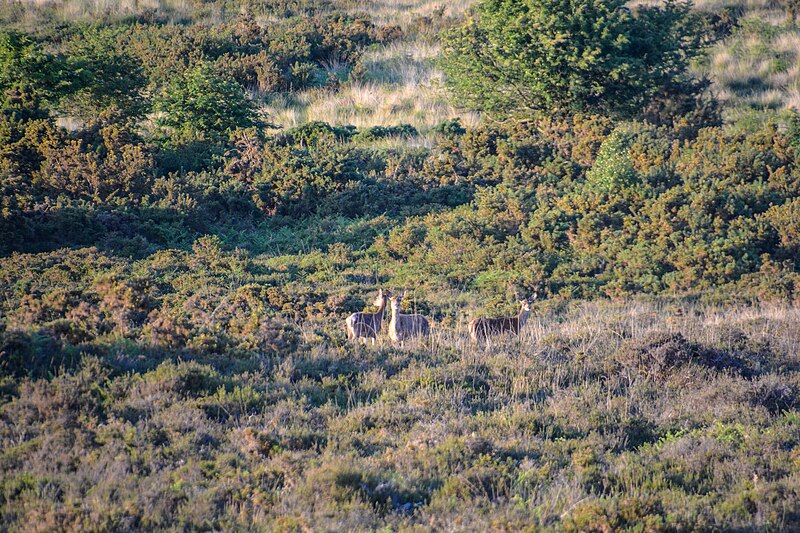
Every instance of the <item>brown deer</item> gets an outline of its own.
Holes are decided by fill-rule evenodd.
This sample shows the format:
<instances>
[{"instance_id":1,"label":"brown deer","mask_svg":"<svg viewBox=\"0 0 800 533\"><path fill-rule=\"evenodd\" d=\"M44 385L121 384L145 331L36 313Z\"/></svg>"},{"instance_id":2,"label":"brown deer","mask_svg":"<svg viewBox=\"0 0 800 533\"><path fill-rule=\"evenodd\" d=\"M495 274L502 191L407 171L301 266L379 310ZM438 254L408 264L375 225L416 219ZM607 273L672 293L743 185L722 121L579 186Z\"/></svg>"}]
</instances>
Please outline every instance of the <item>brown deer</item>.
<instances>
[{"instance_id":1,"label":"brown deer","mask_svg":"<svg viewBox=\"0 0 800 533\"><path fill-rule=\"evenodd\" d=\"M383 289L379 289L378 295L373 303L378 309L377 313L358 312L351 315L345 320L348 339L353 340L360 340L366 343L366 339L372 339L373 346L377 336L381 329L387 300L391 295L388 291L384 292Z\"/></svg>"},{"instance_id":2,"label":"brown deer","mask_svg":"<svg viewBox=\"0 0 800 533\"><path fill-rule=\"evenodd\" d=\"M477 318L472 320L469 324L469 332L472 342L477 342L480 340L484 340L488 341L491 336L498 335L508 332L518 335L530 315L531 310L530 305L537 297L537 293L535 291L530 299L524 299L519 302L521 309L517 315L512 317L492 318Z\"/></svg>"},{"instance_id":3,"label":"brown deer","mask_svg":"<svg viewBox=\"0 0 800 533\"><path fill-rule=\"evenodd\" d=\"M405 298L407 291L403 291L403 295L390 297L390 302L392 314L389 326L389 336L393 343L402 343L407 339L414 337L427 335L429 331L429 325L427 319L423 316L419 314L400 314L401 301Z\"/></svg>"}]
</instances>

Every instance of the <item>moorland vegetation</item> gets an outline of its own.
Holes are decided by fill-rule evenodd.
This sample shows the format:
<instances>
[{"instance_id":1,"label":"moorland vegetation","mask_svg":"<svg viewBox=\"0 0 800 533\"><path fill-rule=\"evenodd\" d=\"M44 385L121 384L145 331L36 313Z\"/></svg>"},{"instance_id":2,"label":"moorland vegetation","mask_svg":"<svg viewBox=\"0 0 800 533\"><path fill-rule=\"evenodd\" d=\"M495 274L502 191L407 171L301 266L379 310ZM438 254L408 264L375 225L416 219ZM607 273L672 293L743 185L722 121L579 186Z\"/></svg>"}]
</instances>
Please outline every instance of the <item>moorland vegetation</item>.
<instances>
[{"instance_id":1,"label":"moorland vegetation","mask_svg":"<svg viewBox=\"0 0 800 533\"><path fill-rule=\"evenodd\" d=\"M96 2L63 0L0 3L0 527L7 530L370 529L759 530L800 528L800 119L797 113L797 29L791 6L644 2L630 7L616 0L488 0L472 2L301 0ZM344 318L368 310L380 287L407 294L396 308L428 318L430 334L395 347L388 341L386 321L374 347L349 341ZM468 322L478 316L512 316L519 310L515 295L540 295L519 335L500 336L490 347L469 343Z\"/></svg>"}]
</instances>

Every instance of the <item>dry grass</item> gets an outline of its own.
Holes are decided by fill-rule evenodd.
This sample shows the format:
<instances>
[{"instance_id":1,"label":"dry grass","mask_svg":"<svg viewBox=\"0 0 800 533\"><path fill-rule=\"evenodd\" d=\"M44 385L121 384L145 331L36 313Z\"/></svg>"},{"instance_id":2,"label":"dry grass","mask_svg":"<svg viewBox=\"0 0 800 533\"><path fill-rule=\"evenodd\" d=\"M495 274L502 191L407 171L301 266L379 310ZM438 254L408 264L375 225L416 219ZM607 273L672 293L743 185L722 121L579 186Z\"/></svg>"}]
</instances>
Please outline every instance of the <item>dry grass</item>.
<instances>
[{"instance_id":1,"label":"dry grass","mask_svg":"<svg viewBox=\"0 0 800 533\"><path fill-rule=\"evenodd\" d=\"M757 305L707 305L665 301L653 302L634 300L624 303L614 303L600 300L572 305L566 313L558 308L537 307L523 330L519 339L508 337L496 339L491 346L514 346L523 352L533 355L547 352L552 338L566 340L572 354L611 354L629 340L643 339L654 333L679 333L692 342L704 345L714 345L720 343L729 331L739 331L753 343L766 343L786 357L787 363L800 364L800 331L796 327L800 322L800 307L779 303L765 303ZM486 346L471 344L465 327L471 316L466 316L453 328L433 327L431 346L437 351L442 347L454 348L470 357L481 357Z\"/></svg>"},{"instance_id":2,"label":"dry grass","mask_svg":"<svg viewBox=\"0 0 800 533\"><path fill-rule=\"evenodd\" d=\"M399 25L404 28L408 28L419 23L422 18L452 20L460 19L463 15L477 0L336 0L336 5L354 14L363 13L367 14L377 23L387 25Z\"/></svg>"},{"instance_id":3,"label":"dry grass","mask_svg":"<svg viewBox=\"0 0 800 533\"><path fill-rule=\"evenodd\" d=\"M408 84L390 86L367 82L348 86L335 93L326 93L322 91L308 91L294 95L281 95L272 99L266 108L272 122L284 127L292 127L311 121L322 121L336 125L353 125L361 128L379 125L411 124L421 131L453 117L461 117L464 125L475 126L479 121L479 115L461 111L446 102L438 87Z\"/></svg>"},{"instance_id":4,"label":"dry grass","mask_svg":"<svg viewBox=\"0 0 800 533\"><path fill-rule=\"evenodd\" d=\"M364 81L346 84L336 92L314 89L287 95L278 95L268 100L266 110L273 122L284 127L292 127L311 121L322 121L337 125L353 125L358 127L385 126L408 123L423 131L450 118L461 117L463 125L475 126L480 122L480 115L458 109L449 102L443 84L443 74L433 65L439 51L438 45L406 41L369 49L362 60L367 70ZM331 70L336 70L338 65L330 65Z\"/></svg>"},{"instance_id":5,"label":"dry grass","mask_svg":"<svg viewBox=\"0 0 800 533\"><path fill-rule=\"evenodd\" d=\"M774 0L698 0L693 3L697 10L708 13L718 13L727 9L737 16L742 27L710 50L705 58L693 67L694 75L708 77L713 82L712 91L719 100L728 105L729 113L736 114L743 108L766 109L800 109L800 55L800 29L788 27L782 4ZM634 5L661 5L663 0L635 0Z\"/></svg>"},{"instance_id":6,"label":"dry grass","mask_svg":"<svg viewBox=\"0 0 800 533\"><path fill-rule=\"evenodd\" d=\"M708 75L714 82L718 98L724 102L738 106L778 108L796 107L798 96L797 88L800 81L800 66L798 54L800 50L800 29L785 29L775 35L751 33L735 35L724 43L716 47L710 54L707 65L699 69L700 73Z\"/></svg>"},{"instance_id":7,"label":"dry grass","mask_svg":"<svg viewBox=\"0 0 800 533\"><path fill-rule=\"evenodd\" d=\"M744 108L781 110L789 108L800 109L800 94L798 90L800 83L800 28L787 26L785 13L778 3L766 0L753 0L741 2L731 2L715 0L701 1L697 3L698 9L713 12L726 8L738 11L740 15L740 29L711 49L706 60L695 68L695 74L707 76L712 80L714 93L734 113Z\"/></svg>"},{"instance_id":8,"label":"dry grass","mask_svg":"<svg viewBox=\"0 0 800 533\"><path fill-rule=\"evenodd\" d=\"M443 86L443 74L434 66L440 50L436 37L442 29L460 20L475 0L459 0L452 2L437 0L337 0L336 6L354 14L364 13L379 25L400 25L407 36L404 40L387 45L373 47L366 51L363 58L366 74L363 81L348 84L335 92L316 89L289 95L280 95L270 99L266 108L273 122L284 127L292 127L311 121L322 121L337 125L352 125L362 127L410 124L422 131L451 118L460 117L464 125L475 126L482 120L478 114L459 109L451 104ZM338 72L340 65L330 65L328 71Z\"/></svg>"},{"instance_id":9,"label":"dry grass","mask_svg":"<svg viewBox=\"0 0 800 533\"><path fill-rule=\"evenodd\" d=\"M679 300L660 300L652 301L633 299L623 303L601 300L578 302L560 305L548 300L535 305L531 316L518 337L507 335L492 338L489 343L472 343L467 332L467 324L472 318L485 315L477 308L473 307L471 298L465 293L451 292L447 296L437 295L436 300L448 299L461 310L457 319L448 319L446 324L433 322L428 340L406 343L405 350L417 351L421 349L434 358L445 357L449 353L458 353L463 361L477 363L494 354L516 355L537 360L540 365L558 351L559 363L572 362L587 356L599 360L609 357L629 342L637 342L658 334L666 335L679 334L690 342L705 346L723 345L733 332L754 345L768 346L782 357L785 364L792 366L800 365L800 307L786 302L765 302L757 304L705 304ZM378 338L377 349L392 347L384 330ZM404 312L419 312L416 301L410 299Z\"/></svg>"},{"instance_id":10,"label":"dry grass","mask_svg":"<svg viewBox=\"0 0 800 533\"><path fill-rule=\"evenodd\" d=\"M167 13L178 19L187 18L196 10L194 3L189 0L22 0L18 3L36 6L38 8L51 8L60 19L73 21L80 20L94 20L105 17L116 18L137 15L149 10L153 10L160 13Z\"/></svg>"}]
</instances>

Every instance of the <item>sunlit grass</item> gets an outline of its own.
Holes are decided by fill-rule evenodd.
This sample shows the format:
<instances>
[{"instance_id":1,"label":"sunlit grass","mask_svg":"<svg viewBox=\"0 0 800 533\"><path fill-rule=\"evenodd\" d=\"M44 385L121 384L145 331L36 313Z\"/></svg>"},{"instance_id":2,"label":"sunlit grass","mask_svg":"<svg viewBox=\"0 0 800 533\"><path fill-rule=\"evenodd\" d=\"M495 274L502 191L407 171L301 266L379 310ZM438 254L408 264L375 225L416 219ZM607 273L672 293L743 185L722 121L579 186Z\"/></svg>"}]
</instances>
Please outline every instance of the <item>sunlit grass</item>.
<instances>
[{"instance_id":1,"label":"sunlit grass","mask_svg":"<svg viewBox=\"0 0 800 533\"><path fill-rule=\"evenodd\" d=\"M377 23L384 24L399 25L405 29L421 23L425 24L426 20L457 20L478 0L335 0L337 5L353 13L366 13Z\"/></svg>"},{"instance_id":2,"label":"sunlit grass","mask_svg":"<svg viewBox=\"0 0 800 533\"><path fill-rule=\"evenodd\" d=\"M705 60L695 65L694 74L708 77L713 83L712 90L716 97L727 106L729 115L736 115L742 108L779 110L791 108L798 109L798 85L800 81L800 28L790 26L787 22L785 12L776 4L764 0L744 2L721 2L713 0L709 2L698 2L696 8L710 12L716 12L724 8L732 9L740 15L738 26L732 34L709 50Z\"/></svg>"},{"instance_id":3,"label":"sunlit grass","mask_svg":"<svg viewBox=\"0 0 800 533\"><path fill-rule=\"evenodd\" d=\"M292 127L311 121L322 121L338 125L353 125L361 128L379 125L411 124L422 131L447 120L460 116L463 124L470 126L477 125L481 120L479 115L456 107L450 100L444 86L444 76L434 65L439 53L439 45L420 41L402 41L383 46L374 46L366 51L362 60L366 70L364 79L343 84L338 90L312 89L301 92L275 95L267 99L266 110L273 122L284 127ZM331 65L330 71L335 73L339 65Z\"/></svg>"}]
</instances>

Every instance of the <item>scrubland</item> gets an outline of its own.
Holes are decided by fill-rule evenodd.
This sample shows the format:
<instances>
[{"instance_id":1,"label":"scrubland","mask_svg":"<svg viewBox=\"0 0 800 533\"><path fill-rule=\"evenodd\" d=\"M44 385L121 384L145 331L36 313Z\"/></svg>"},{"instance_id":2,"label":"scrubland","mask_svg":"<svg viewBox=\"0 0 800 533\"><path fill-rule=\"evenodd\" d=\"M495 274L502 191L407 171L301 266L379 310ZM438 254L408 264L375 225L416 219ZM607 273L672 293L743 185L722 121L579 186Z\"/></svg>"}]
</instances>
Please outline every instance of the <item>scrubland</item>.
<instances>
[{"instance_id":1,"label":"scrubland","mask_svg":"<svg viewBox=\"0 0 800 533\"><path fill-rule=\"evenodd\" d=\"M161 320L142 333L149 341L138 345L112 336L60 353L40 336L6 338L4 348L17 347L16 371L42 367L42 358L55 358L62 366L49 377L5 382L2 416L4 524L11 529L158 529L162 527L343 530L422 528L468 530L538 528L561 530L648 529L793 529L799 524L800 422L797 411L800 378L798 308L779 304L721 306L681 300L540 304L520 338L496 339L489 348L469 344L463 324L438 321L430 338L402 349L391 347L383 337L375 347L347 343L339 320L302 321L281 331L263 326L244 337L261 343L256 357L201 355L211 347L197 338L178 354L165 353L180 331ZM234 323L229 302L208 320Z\"/></svg>"},{"instance_id":2,"label":"scrubland","mask_svg":"<svg viewBox=\"0 0 800 533\"><path fill-rule=\"evenodd\" d=\"M311 530L793 531L800 527L800 117L796 112L796 33L780 7L762 3L698 2L705 44L689 72L711 79L702 92L661 92L657 104L624 119L592 111L503 120L466 108L449 92L441 66L442 34L459 25L472 2L365 0L97 2L66 0L0 4L0 529L11 531ZM343 319L370 306L379 288L409 291L405 309L430 318L431 336L397 347L382 332L375 346L347 342ZM510 316L533 290L540 295L521 334L470 344L466 324L476 316Z\"/></svg>"}]
</instances>

